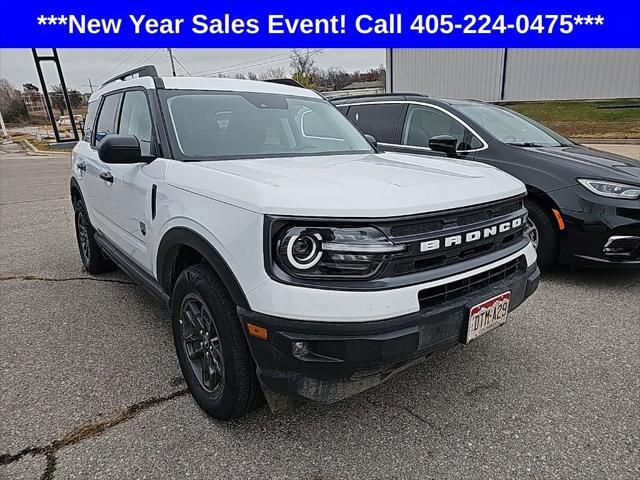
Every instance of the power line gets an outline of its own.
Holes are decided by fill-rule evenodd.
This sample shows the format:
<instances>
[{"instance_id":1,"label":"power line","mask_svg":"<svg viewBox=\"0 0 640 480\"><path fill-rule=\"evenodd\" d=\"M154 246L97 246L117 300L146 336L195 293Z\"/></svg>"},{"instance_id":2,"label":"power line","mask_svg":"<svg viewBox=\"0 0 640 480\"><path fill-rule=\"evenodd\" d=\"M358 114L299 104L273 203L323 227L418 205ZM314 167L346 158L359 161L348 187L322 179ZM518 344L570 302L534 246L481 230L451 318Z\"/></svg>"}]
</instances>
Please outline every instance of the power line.
<instances>
[{"instance_id":1,"label":"power line","mask_svg":"<svg viewBox=\"0 0 640 480\"><path fill-rule=\"evenodd\" d=\"M175 61L179 64L182 69L186 72L188 76L192 76L192 75L189 71L182 63L178 58L177 56L174 56Z\"/></svg>"},{"instance_id":2,"label":"power line","mask_svg":"<svg viewBox=\"0 0 640 480\"><path fill-rule=\"evenodd\" d=\"M293 55L288 54L284 57L250 65L240 67L217 71L203 76L213 76L221 74L230 73L241 70L252 68L269 64L276 63L289 59L293 58ZM326 49L320 48L307 52L311 55L321 52Z\"/></svg>"}]
</instances>

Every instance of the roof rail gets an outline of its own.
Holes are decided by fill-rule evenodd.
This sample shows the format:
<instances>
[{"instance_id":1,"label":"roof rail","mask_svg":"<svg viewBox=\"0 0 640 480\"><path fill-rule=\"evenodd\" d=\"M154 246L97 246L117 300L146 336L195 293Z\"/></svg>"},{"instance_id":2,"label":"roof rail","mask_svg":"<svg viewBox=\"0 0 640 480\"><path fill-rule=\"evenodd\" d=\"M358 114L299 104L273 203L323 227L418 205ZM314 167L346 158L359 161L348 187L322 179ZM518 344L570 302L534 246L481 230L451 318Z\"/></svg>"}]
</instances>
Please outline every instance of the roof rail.
<instances>
[{"instance_id":1,"label":"roof rail","mask_svg":"<svg viewBox=\"0 0 640 480\"><path fill-rule=\"evenodd\" d=\"M289 78L284 78L280 79L271 79L265 80L266 82L280 84L285 85L302 88L306 88L306 87L297 81L293 79Z\"/></svg>"},{"instance_id":2,"label":"roof rail","mask_svg":"<svg viewBox=\"0 0 640 480\"><path fill-rule=\"evenodd\" d=\"M395 92L391 93L368 94L352 95L347 94L343 96L332 97L330 101L343 101L353 99L373 98L388 97L430 97L426 94L408 93Z\"/></svg>"},{"instance_id":3,"label":"roof rail","mask_svg":"<svg viewBox=\"0 0 640 480\"><path fill-rule=\"evenodd\" d=\"M118 80L123 81L129 77L133 78L137 74L137 78L144 77L158 77L157 71L154 65L147 65L140 67L127 71L112 78L103 83L102 88L108 84L118 81Z\"/></svg>"}]
</instances>

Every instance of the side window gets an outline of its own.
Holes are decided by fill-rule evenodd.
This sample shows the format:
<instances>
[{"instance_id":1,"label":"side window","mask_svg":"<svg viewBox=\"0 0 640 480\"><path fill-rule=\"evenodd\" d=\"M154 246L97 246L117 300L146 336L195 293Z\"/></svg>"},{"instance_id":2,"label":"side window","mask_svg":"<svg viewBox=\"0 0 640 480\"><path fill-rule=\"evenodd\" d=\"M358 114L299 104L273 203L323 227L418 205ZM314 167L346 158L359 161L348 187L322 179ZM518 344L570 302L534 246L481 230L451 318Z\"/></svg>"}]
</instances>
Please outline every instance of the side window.
<instances>
[{"instance_id":1,"label":"side window","mask_svg":"<svg viewBox=\"0 0 640 480\"><path fill-rule=\"evenodd\" d=\"M94 101L88 104L88 106L84 126L84 133L83 140L91 144L94 127L96 114L99 101Z\"/></svg>"},{"instance_id":2,"label":"side window","mask_svg":"<svg viewBox=\"0 0 640 480\"><path fill-rule=\"evenodd\" d=\"M113 94L105 97L100 110L96 127L95 139L95 143L97 146L105 136L109 134L115 133L115 120L117 108L122 94Z\"/></svg>"},{"instance_id":3,"label":"side window","mask_svg":"<svg viewBox=\"0 0 640 480\"><path fill-rule=\"evenodd\" d=\"M348 111L349 107L348 105L340 105L342 106L337 106L337 107L341 112L342 113L346 116Z\"/></svg>"},{"instance_id":4,"label":"side window","mask_svg":"<svg viewBox=\"0 0 640 480\"><path fill-rule=\"evenodd\" d=\"M417 106L413 105L409 107L403 133L403 144L408 145L422 147L428 147L429 139L435 136L442 135L451 135L457 139L457 150L470 150L482 147L482 142L478 139L465 127L456 119L445 113L433 108Z\"/></svg>"},{"instance_id":5,"label":"side window","mask_svg":"<svg viewBox=\"0 0 640 480\"><path fill-rule=\"evenodd\" d=\"M140 145L142 155L151 155L152 133L152 123L146 95L144 92L138 90L126 92L124 98L121 110L118 133L125 135L133 135L137 137Z\"/></svg>"},{"instance_id":6,"label":"side window","mask_svg":"<svg viewBox=\"0 0 640 480\"><path fill-rule=\"evenodd\" d=\"M387 143L395 143L395 133L404 108L404 104L373 104L369 105L363 105L351 106L348 112L348 118L360 129L362 133L373 135L378 142Z\"/></svg>"}]
</instances>

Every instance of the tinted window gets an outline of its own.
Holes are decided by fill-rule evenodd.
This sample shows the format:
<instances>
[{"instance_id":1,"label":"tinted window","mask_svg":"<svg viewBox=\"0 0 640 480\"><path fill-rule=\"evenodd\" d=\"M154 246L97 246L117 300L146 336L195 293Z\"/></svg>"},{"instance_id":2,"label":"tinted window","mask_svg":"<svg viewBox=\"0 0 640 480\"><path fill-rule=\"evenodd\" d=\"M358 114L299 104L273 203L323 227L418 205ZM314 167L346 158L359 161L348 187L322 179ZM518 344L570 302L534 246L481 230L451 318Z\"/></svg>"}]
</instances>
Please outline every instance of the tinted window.
<instances>
[{"instance_id":1,"label":"tinted window","mask_svg":"<svg viewBox=\"0 0 640 480\"><path fill-rule=\"evenodd\" d=\"M428 147L428 142L431 137L442 135L451 135L457 139L457 150L470 150L480 148L483 146L482 142L473 135L456 119L445 113L433 108L411 105L409 108L403 132L403 144L408 145L422 147Z\"/></svg>"},{"instance_id":2,"label":"tinted window","mask_svg":"<svg viewBox=\"0 0 640 480\"><path fill-rule=\"evenodd\" d=\"M84 127L84 135L83 140L87 142L91 143L97 109L99 103L98 101L94 101L88 104L88 105Z\"/></svg>"},{"instance_id":3,"label":"tinted window","mask_svg":"<svg viewBox=\"0 0 640 480\"><path fill-rule=\"evenodd\" d=\"M115 120L116 112L121 94L116 94L114 95L106 96L101 107L96 127L95 142L96 146L107 135L115 132Z\"/></svg>"},{"instance_id":4,"label":"tinted window","mask_svg":"<svg viewBox=\"0 0 640 480\"><path fill-rule=\"evenodd\" d=\"M395 134L404 106L403 104L380 104L376 105L369 105L351 106L348 113L348 117L363 133L373 135L377 141L384 143L396 143L395 138Z\"/></svg>"},{"instance_id":5,"label":"tinted window","mask_svg":"<svg viewBox=\"0 0 640 480\"><path fill-rule=\"evenodd\" d=\"M120 123L118 133L125 135L133 135L137 137L139 141L142 155L151 155L152 128L151 117L145 92L139 91L131 91L125 93L120 116Z\"/></svg>"},{"instance_id":6,"label":"tinted window","mask_svg":"<svg viewBox=\"0 0 640 480\"><path fill-rule=\"evenodd\" d=\"M227 93L203 92L189 94L164 91L175 139L180 152L187 157L235 157L250 158L372 152L371 147L357 129L327 101L313 98L256 93L231 92Z\"/></svg>"}]
</instances>

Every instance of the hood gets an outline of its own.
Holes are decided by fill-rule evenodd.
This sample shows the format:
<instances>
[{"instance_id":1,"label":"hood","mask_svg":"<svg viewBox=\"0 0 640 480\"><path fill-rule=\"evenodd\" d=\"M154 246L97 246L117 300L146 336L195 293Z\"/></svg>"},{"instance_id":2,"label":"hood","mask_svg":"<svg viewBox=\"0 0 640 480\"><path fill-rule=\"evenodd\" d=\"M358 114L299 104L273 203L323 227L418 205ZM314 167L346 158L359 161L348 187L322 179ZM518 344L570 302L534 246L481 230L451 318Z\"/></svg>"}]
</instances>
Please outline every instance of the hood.
<instances>
[{"instance_id":1,"label":"hood","mask_svg":"<svg viewBox=\"0 0 640 480\"><path fill-rule=\"evenodd\" d=\"M537 157L542 157L555 163L559 163L573 170L576 178L582 177L589 178L606 179L636 183L640 182L640 161L626 157L586 147L577 145L568 147L540 147L526 148L530 155Z\"/></svg>"},{"instance_id":2,"label":"hood","mask_svg":"<svg viewBox=\"0 0 640 480\"><path fill-rule=\"evenodd\" d=\"M169 162L166 181L173 186L259 213L302 216L351 217L390 217L438 211L494 201L525 193L524 185L513 177L491 166L460 160L392 153L378 154L357 154L192 162Z\"/></svg>"}]
</instances>

